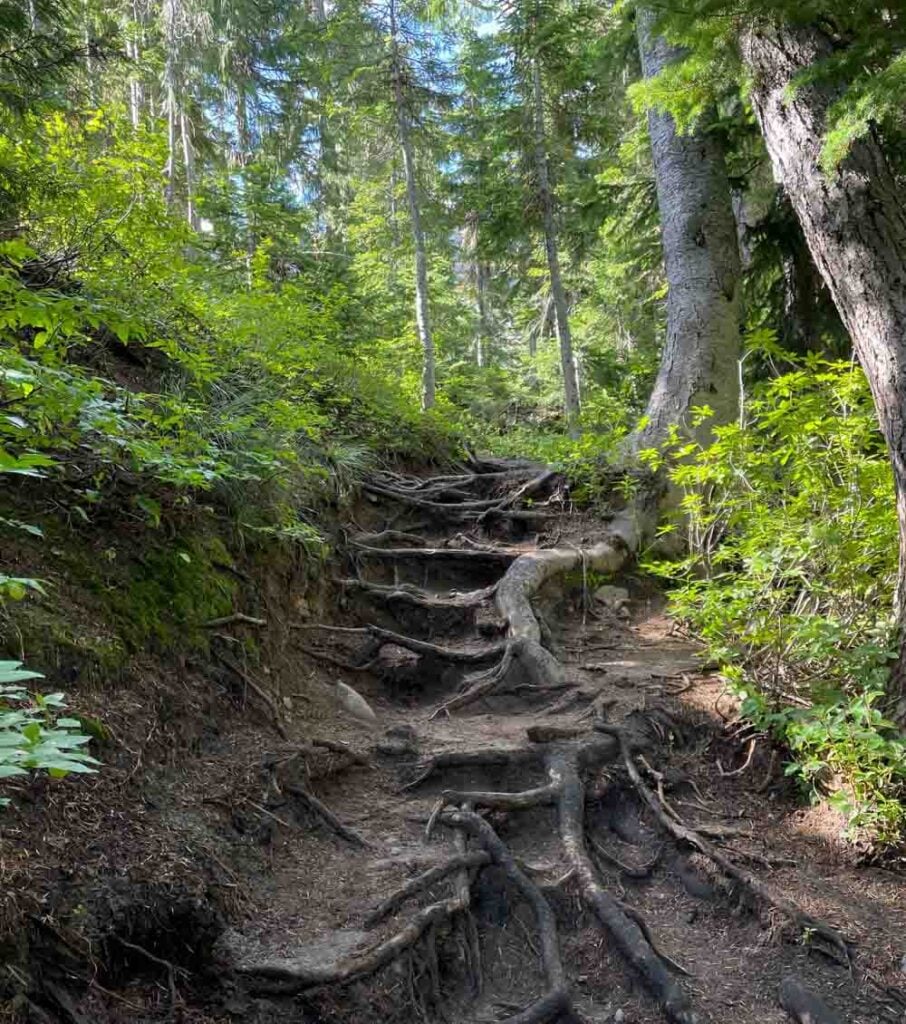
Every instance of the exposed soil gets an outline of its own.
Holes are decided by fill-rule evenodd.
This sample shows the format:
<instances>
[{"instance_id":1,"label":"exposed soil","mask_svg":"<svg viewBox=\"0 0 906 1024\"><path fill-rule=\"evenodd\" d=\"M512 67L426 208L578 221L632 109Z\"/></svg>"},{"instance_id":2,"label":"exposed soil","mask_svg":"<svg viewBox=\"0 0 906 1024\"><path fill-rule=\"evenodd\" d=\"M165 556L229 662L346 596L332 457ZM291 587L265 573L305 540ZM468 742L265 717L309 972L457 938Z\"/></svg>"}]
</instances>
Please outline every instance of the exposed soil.
<instances>
[{"instance_id":1,"label":"exposed soil","mask_svg":"<svg viewBox=\"0 0 906 1024\"><path fill-rule=\"evenodd\" d=\"M519 612L504 615L495 585L519 556L583 548L602 541L602 524L565 514L557 480L528 467L480 465L452 480L384 476L359 510L334 625L299 619L288 656L297 659L294 689L216 719L179 757L132 764L130 777L35 788L4 829L1 868L9 892L30 879L32 903L5 911L28 927L9 948L8 1018L36 1021L363 1022L699 1021L770 1024L791 1020L861 1024L906 1020L906 903L899 874L857 863L830 811L798 802L778 759L763 745L750 746L717 677L703 672L694 645L674 635L659 595L632 573L617 530L607 558L627 566L605 582L588 557L525 593L542 642L537 646ZM213 699L189 671L180 685L201 687L181 711ZM404 900L400 889L433 867L438 872ZM337 696L338 681L353 688L368 708ZM527 790L521 810L501 806ZM402 897L381 916L375 909L396 894ZM575 775L578 803L564 793ZM676 835L685 826L704 846Z\"/></svg>"}]
</instances>

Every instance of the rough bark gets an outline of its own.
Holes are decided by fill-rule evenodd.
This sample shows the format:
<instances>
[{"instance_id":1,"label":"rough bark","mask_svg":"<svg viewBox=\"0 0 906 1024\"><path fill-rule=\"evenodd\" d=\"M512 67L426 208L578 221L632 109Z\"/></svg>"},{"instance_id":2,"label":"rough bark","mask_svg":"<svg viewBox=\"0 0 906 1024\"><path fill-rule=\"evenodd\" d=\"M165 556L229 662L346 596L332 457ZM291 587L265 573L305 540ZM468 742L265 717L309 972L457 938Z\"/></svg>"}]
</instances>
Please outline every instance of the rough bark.
<instances>
[{"instance_id":1,"label":"rough bark","mask_svg":"<svg viewBox=\"0 0 906 1024\"><path fill-rule=\"evenodd\" d=\"M773 164L775 176L788 192L815 263L832 296L870 384L882 432L888 445L894 476L899 527L899 573L895 606L901 637L906 623L906 219L898 185L873 131L855 143L845 160L827 175L819 163L829 107L838 95L836 88L820 80L790 88L795 77L831 53L831 43L817 28L759 24L744 29L740 41L741 54L753 77L752 102ZM906 704L906 668L902 652L891 682L891 694L899 701L901 718Z\"/></svg>"},{"instance_id":2,"label":"rough bark","mask_svg":"<svg viewBox=\"0 0 906 1024\"><path fill-rule=\"evenodd\" d=\"M670 114L652 109L648 117L668 286L667 309L667 335L659 373L648 405L645 424L631 439L635 451L662 443L671 426L678 426L683 434L707 442L712 424L732 421L739 411L738 362L741 352L739 297L740 261L737 234L723 150L717 135L702 128L680 135ZM642 7L637 13L637 34L644 76L654 77L683 54L653 32L654 13ZM705 405L713 409L714 417L697 429L691 421L690 409Z\"/></svg>"},{"instance_id":3,"label":"rough bark","mask_svg":"<svg viewBox=\"0 0 906 1024\"><path fill-rule=\"evenodd\" d=\"M564 391L564 407L571 436L577 435L580 403L577 370L573 349L568 314L568 305L560 268L558 239L553 192L551 188L544 117L544 99L540 63L536 57L532 62L531 70L535 169L541 210L552 301L555 313Z\"/></svg>"},{"instance_id":4,"label":"rough bark","mask_svg":"<svg viewBox=\"0 0 906 1024\"><path fill-rule=\"evenodd\" d=\"M417 331L422 350L423 361L422 376L422 409L428 409L434 406L436 385L434 344L428 304L428 275L426 245L421 216L417 184L415 159L403 80L403 67L398 34L395 0L391 0L390 9L391 44L391 73L394 105L400 148L402 152L406 191L415 256L415 306Z\"/></svg>"}]
</instances>

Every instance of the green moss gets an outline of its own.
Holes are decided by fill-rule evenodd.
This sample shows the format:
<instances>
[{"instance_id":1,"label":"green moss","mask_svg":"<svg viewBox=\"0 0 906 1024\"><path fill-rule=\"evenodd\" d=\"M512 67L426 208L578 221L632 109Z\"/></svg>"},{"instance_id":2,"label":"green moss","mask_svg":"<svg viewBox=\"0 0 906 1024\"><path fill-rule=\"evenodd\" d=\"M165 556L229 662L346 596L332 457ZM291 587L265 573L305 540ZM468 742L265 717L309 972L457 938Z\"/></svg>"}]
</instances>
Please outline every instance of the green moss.
<instances>
[{"instance_id":1,"label":"green moss","mask_svg":"<svg viewBox=\"0 0 906 1024\"><path fill-rule=\"evenodd\" d=\"M161 651L190 647L206 647L207 639L204 622L230 613L234 608L237 583L216 568L215 563L231 564L232 558L220 538L204 535L181 537L170 546L153 548L142 556L130 569L123 592L106 594L111 616L128 648L136 650L151 646Z\"/></svg>"},{"instance_id":2,"label":"green moss","mask_svg":"<svg viewBox=\"0 0 906 1024\"><path fill-rule=\"evenodd\" d=\"M26 599L7 609L10 626L2 631L6 654L16 657L23 653L30 666L47 673L55 673L71 678L108 679L116 677L127 661L127 649L118 635L94 621L86 622L80 621L76 610L51 599L47 600Z\"/></svg>"}]
</instances>

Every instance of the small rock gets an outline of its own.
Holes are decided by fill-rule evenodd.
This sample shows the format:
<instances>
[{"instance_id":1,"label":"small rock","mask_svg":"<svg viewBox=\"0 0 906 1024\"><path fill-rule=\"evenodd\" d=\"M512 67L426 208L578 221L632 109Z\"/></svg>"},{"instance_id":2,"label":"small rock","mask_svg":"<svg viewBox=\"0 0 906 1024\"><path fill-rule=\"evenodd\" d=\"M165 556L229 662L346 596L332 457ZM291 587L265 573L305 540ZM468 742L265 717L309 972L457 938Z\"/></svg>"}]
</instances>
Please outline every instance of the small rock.
<instances>
[{"instance_id":1,"label":"small rock","mask_svg":"<svg viewBox=\"0 0 906 1024\"><path fill-rule=\"evenodd\" d=\"M594 595L595 601L603 604L615 611L623 607L629 603L630 597L628 592L625 588L612 585L602 585L595 590Z\"/></svg>"},{"instance_id":2,"label":"small rock","mask_svg":"<svg viewBox=\"0 0 906 1024\"><path fill-rule=\"evenodd\" d=\"M411 742L415 743L417 739L417 734L415 728L409 724L401 723L389 727L384 731L387 737L410 740Z\"/></svg>"},{"instance_id":3,"label":"small rock","mask_svg":"<svg viewBox=\"0 0 906 1024\"><path fill-rule=\"evenodd\" d=\"M625 1020L625 1015L623 1009L618 1009L615 1013L613 1018L614 1024L622 1024Z\"/></svg>"},{"instance_id":4,"label":"small rock","mask_svg":"<svg viewBox=\"0 0 906 1024\"><path fill-rule=\"evenodd\" d=\"M388 728L384 734L384 738L375 747L377 752L391 756L404 756L418 754L418 740L416 731L412 726L405 724L398 724Z\"/></svg>"},{"instance_id":5,"label":"small rock","mask_svg":"<svg viewBox=\"0 0 906 1024\"><path fill-rule=\"evenodd\" d=\"M336 682L336 695L341 706L356 718L361 721L374 724L377 720L377 716L366 700L350 686L342 682Z\"/></svg>"},{"instance_id":6,"label":"small rock","mask_svg":"<svg viewBox=\"0 0 906 1024\"><path fill-rule=\"evenodd\" d=\"M781 1005L798 1024L841 1024L839 1016L817 996L805 987L797 977L788 974L781 982L779 994Z\"/></svg>"},{"instance_id":7,"label":"small rock","mask_svg":"<svg viewBox=\"0 0 906 1024\"><path fill-rule=\"evenodd\" d=\"M411 683L417 680L421 659L418 654L408 649L395 644L390 643L380 646L377 658L377 668L382 678L398 683Z\"/></svg>"},{"instance_id":8,"label":"small rock","mask_svg":"<svg viewBox=\"0 0 906 1024\"><path fill-rule=\"evenodd\" d=\"M291 710L293 706L292 698L288 696L284 696L282 699L282 703L286 709Z\"/></svg>"}]
</instances>

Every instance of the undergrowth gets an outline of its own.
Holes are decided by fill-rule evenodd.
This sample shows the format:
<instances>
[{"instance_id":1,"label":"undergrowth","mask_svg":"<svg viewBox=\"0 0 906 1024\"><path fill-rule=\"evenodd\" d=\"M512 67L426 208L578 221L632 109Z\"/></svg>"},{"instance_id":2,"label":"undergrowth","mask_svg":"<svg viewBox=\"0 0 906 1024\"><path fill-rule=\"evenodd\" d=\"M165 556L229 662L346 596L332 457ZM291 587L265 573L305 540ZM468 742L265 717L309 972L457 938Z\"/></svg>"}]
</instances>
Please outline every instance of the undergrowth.
<instances>
[{"instance_id":1,"label":"undergrowth","mask_svg":"<svg viewBox=\"0 0 906 1024\"><path fill-rule=\"evenodd\" d=\"M674 442L667 457L672 460L670 479L680 495L680 518L688 534L688 556L678 562L652 562L648 567L670 583L671 609L702 641L742 700L742 714L789 750L788 772L815 796L824 794L847 815L850 833L883 845L897 840L906 824L906 745L884 713L884 687L895 648L890 609L897 566L897 540L891 472L864 375L854 364L809 358L794 370L759 385L746 404L741 422L716 428L710 447Z\"/></svg>"}]
</instances>

